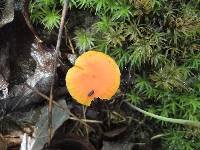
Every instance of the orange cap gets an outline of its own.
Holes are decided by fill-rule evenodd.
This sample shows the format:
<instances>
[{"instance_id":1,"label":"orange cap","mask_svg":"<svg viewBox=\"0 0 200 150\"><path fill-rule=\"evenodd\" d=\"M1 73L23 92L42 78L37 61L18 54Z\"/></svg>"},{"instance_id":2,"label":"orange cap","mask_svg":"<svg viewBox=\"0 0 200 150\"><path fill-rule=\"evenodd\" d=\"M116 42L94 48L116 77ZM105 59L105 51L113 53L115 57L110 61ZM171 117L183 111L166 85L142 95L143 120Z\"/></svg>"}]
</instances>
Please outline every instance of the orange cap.
<instances>
[{"instance_id":1,"label":"orange cap","mask_svg":"<svg viewBox=\"0 0 200 150\"><path fill-rule=\"evenodd\" d=\"M106 99L109 100L116 92L119 87L120 83L120 71L118 66L114 60L109 56L101 52L93 51L88 51L77 58L77 59L74 66L68 70L66 77L66 85L71 96L81 104L89 106L94 98Z\"/></svg>"}]
</instances>

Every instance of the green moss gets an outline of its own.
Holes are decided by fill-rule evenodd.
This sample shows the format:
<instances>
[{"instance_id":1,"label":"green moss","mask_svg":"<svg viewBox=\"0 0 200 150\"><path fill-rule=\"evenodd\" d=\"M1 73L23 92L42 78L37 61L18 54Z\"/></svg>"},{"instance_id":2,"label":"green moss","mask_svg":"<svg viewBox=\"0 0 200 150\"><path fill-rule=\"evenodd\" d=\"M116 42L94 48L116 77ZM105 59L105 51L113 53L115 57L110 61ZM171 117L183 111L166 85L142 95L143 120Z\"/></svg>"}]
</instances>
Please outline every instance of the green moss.
<instances>
[{"instance_id":1,"label":"green moss","mask_svg":"<svg viewBox=\"0 0 200 150\"><path fill-rule=\"evenodd\" d=\"M185 131L179 131L171 129L172 130L165 131L169 134L165 134L167 135L163 137L163 146L165 150L198 150L200 146L200 140L199 135L198 137L199 132L198 130L194 131L195 130L187 130L187 132Z\"/></svg>"},{"instance_id":2,"label":"green moss","mask_svg":"<svg viewBox=\"0 0 200 150\"><path fill-rule=\"evenodd\" d=\"M130 92L124 91L127 96L126 99L132 104L137 105L158 115L165 117L185 119L196 121L200 120L200 116L198 112L200 112L200 52L200 0L193 0L189 1L185 0L120 0L71 0L69 3L71 9L84 9L93 13L99 17L99 20L92 25L92 32L82 29L76 30L74 40L77 48L83 50L93 49L95 48L112 56L118 63L123 73L126 73L125 68L128 68L130 72L134 77ZM32 22L42 24L49 29L57 28L60 10L55 9L55 19L50 10L61 3L57 2L52 3L52 0L41 0L39 1L32 1L30 8ZM163 144L166 149L188 150L193 149L198 149L200 144L200 140L197 135L193 135L191 140L182 133L172 132L164 139ZM172 125L161 121L156 122L166 128L176 130L181 125ZM144 106L146 100L149 105ZM187 129L185 132L188 133Z\"/></svg>"}]
</instances>

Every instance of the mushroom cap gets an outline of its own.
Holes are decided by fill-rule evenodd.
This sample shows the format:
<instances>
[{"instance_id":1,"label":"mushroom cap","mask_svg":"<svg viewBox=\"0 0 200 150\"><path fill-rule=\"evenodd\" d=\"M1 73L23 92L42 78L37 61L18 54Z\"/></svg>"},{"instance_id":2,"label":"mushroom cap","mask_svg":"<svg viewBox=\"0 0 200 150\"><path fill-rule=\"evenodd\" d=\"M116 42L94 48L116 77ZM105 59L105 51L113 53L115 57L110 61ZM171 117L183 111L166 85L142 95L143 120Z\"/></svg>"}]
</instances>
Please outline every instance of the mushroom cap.
<instances>
[{"instance_id":1,"label":"mushroom cap","mask_svg":"<svg viewBox=\"0 0 200 150\"><path fill-rule=\"evenodd\" d=\"M114 60L109 56L101 52L93 51L89 51L85 53L78 57L73 67L69 69L66 75L66 85L69 92L72 97L80 103L84 105L89 106L94 98L99 98L105 100L109 100L116 92L119 87L120 83L120 71L118 66Z\"/></svg>"}]
</instances>

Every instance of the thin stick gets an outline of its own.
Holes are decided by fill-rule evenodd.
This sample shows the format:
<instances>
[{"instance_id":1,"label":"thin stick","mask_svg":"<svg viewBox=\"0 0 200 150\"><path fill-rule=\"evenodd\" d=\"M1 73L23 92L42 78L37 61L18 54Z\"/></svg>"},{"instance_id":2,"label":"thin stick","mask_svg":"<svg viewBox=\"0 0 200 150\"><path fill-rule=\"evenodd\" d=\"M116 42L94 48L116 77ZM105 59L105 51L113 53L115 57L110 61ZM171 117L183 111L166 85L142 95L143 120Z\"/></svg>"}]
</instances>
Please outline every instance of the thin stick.
<instances>
[{"instance_id":1,"label":"thin stick","mask_svg":"<svg viewBox=\"0 0 200 150\"><path fill-rule=\"evenodd\" d=\"M83 120L78 118L77 116L72 113L71 112L69 109L62 106L54 100L52 100L53 104L61 109L66 112L74 118L72 119L71 117L70 119L79 121L81 123L84 125L88 126L93 132L95 130L86 123L84 122L87 122ZM26 86L37 94L39 95L49 102L50 100L50 98L38 90L34 88L27 84L26 85Z\"/></svg>"},{"instance_id":2,"label":"thin stick","mask_svg":"<svg viewBox=\"0 0 200 150\"><path fill-rule=\"evenodd\" d=\"M53 82L52 82L50 91L50 95L48 109L48 144L52 143L51 142L52 132L52 112L53 106L52 108L53 100Z\"/></svg>"},{"instance_id":3,"label":"thin stick","mask_svg":"<svg viewBox=\"0 0 200 150\"><path fill-rule=\"evenodd\" d=\"M125 101L123 102L125 103L132 108L144 114L145 115L149 116L153 118L155 118L159 120L161 120L167 122L180 124L194 127L200 128L200 123L199 121L195 121L180 119L169 118L157 115L143 110Z\"/></svg>"},{"instance_id":4,"label":"thin stick","mask_svg":"<svg viewBox=\"0 0 200 150\"><path fill-rule=\"evenodd\" d=\"M31 23L30 19L30 15L28 9L30 1L31 0L23 0L23 15L27 25L36 38L37 42L41 43L42 41L39 36L35 29Z\"/></svg>"},{"instance_id":5,"label":"thin stick","mask_svg":"<svg viewBox=\"0 0 200 150\"><path fill-rule=\"evenodd\" d=\"M153 140L164 137L170 135L169 133L165 134L159 134L152 137L151 136L151 140Z\"/></svg>"},{"instance_id":6,"label":"thin stick","mask_svg":"<svg viewBox=\"0 0 200 150\"><path fill-rule=\"evenodd\" d=\"M57 56L58 55L60 51L60 47L62 35L64 26L65 20L67 10L68 6L67 8L67 2L69 1L65 0L64 0L64 4L62 14L60 26L59 31L57 42L56 49Z\"/></svg>"},{"instance_id":7,"label":"thin stick","mask_svg":"<svg viewBox=\"0 0 200 150\"><path fill-rule=\"evenodd\" d=\"M53 89L55 81L55 75L57 67L57 63L58 57L60 53L60 48L62 36L64 25L67 9L67 0L64 0L64 5L63 7L61 20L60 25L58 37L56 47L55 54L55 58L53 66L53 79L51 84L50 97L48 111L48 144L50 144L52 135L52 111L53 95Z\"/></svg>"},{"instance_id":8,"label":"thin stick","mask_svg":"<svg viewBox=\"0 0 200 150\"><path fill-rule=\"evenodd\" d=\"M94 120L86 119L80 119L83 121L89 123L95 123L102 124L103 122L98 120ZM77 120L77 118L72 117L68 118L72 120Z\"/></svg>"},{"instance_id":9,"label":"thin stick","mask_svg":"<svg viewBox=\"0 0 200 150\"><path fill-rule=\"evenodd\" d=\"M70 48L73 54L75 54L75 50L71 41L70 37L67 37L67 38L69 42Z\"/></svg>"},{"instance_id":10,"label":"thin stick","mask_svg":"<svg viewBox=\"0 0 200 150\"><path fill-rule=\"evenodd\" d=\"M70 49L73 54L75 54L75 50L73 45L69 36L67 36L67 30L65 26L65 45ZM68 44L69 41L69 46Z\"/></svg>"}]
</instances>

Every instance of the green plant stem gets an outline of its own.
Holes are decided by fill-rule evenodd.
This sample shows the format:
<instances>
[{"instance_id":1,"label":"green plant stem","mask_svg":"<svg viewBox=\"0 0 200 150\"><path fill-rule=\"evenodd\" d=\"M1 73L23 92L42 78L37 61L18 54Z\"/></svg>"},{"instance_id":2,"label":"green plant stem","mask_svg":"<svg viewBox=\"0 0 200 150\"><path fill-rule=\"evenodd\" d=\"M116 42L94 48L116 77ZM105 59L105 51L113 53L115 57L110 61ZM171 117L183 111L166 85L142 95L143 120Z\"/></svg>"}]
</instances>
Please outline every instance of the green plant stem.
<instances>
[{"instance_id":1,"label":"green plant stem","mask_svg":"<svg viewBox=\"0 0 200 150\"><path fill-rule=\"evenodd\" d=\"M200 128L200 123L199 121L195 121L180 119L169 118L161 116L148 112L137 107L125 101L124 101L127 105L136 110L144 114L153 118L155 118L159 120L161 120L167 122L180 124L194 127Z\"/></svg>"}]
</instances>

